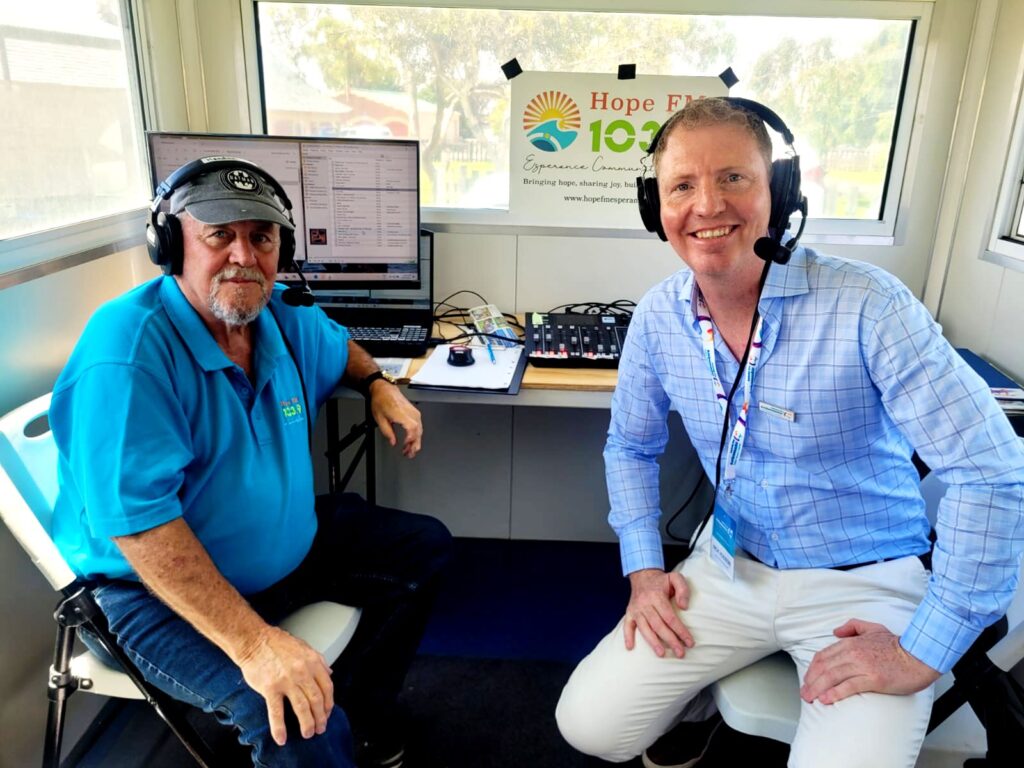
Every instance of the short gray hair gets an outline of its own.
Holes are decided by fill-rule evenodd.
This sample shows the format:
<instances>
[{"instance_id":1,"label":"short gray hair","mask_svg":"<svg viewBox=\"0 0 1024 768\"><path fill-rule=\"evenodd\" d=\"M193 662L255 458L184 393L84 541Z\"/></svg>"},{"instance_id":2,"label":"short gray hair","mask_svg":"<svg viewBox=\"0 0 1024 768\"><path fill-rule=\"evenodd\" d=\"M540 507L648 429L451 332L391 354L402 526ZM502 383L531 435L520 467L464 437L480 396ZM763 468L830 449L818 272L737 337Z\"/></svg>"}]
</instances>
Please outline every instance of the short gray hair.
<instances>
[{"instance_id":1,"label":"short gray hair","mask_svg":"<svg viewBox=\"0 0 1024 768\"><path fill-rule=\"evenodd\" d=\"M759 116L748 110L738 106L723 97L709 97L691 100L685 107L674 113L662 127L662 132L653 154L653 165L656 173L662 156L667 146L670 135L680 129L686 130L721 124L734 124L745 128L754 139L770 175L772 163L772 144L764 123Z\"/></svg>"}]
</instances>

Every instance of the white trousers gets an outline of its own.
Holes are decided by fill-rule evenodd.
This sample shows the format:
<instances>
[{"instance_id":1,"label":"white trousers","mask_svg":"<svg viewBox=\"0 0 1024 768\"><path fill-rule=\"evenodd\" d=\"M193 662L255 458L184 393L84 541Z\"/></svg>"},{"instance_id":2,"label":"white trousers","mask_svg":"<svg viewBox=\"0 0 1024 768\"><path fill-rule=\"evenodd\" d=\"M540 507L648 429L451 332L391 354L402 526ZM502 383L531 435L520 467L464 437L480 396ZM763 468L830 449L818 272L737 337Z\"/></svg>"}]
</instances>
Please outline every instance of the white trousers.
<instances>
[{"instance_id":1,"label":"white trousers","mask_svg":"<svg viewBox=\"0 0 1024 768\"><path fill-rule=\"evenodd\" d=\"M707 557L710 523L694 553L676 568L686 578L690 591L689 609L677 612L694 637L695 645L679 660L668 649L666 657L658 658L638 631L633 651L625 650L622 620L582 662L564 687L555 715L564 738L579 751L618 763L634 758L680 720L707 717L706 697L696 698L708 684L780 649L789 653L796 663L801 683L815 653L837 641L832 631L852 617L882 624L897 635L905 630L926 589L929 574L916 556L844 571L824 569L776 570L738 553L733 581ZM933 696L932 686L915 695L858 694L831 705L802 702L800 720L788 762L791 768L912 768L927 730Z\"/></svg>"}]
</instances>

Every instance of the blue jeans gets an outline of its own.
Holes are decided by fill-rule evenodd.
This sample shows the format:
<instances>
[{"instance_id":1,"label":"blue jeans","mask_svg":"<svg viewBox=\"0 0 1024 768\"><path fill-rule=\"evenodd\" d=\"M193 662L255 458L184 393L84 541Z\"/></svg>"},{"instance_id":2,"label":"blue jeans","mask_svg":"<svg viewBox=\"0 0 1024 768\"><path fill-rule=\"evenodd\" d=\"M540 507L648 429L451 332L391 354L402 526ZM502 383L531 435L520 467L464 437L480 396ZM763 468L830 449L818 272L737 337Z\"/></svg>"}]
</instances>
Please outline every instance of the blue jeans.
<instances>
[{"instance_id":1,"label":"blue jeans","mask_svg":"<svg viewBox=\"0 0 1024 768\"><path fill-rule=\"evenodd\" d=\"M325 599L363 608L357 631L340 658L332 665L336 701L325 733L304 740L289 710L287 743L280 748L270 736L264 699L245 683L237 666L220 650L136 581L109 581L94 588L93 594L119 643L147 681L173 697L214 714L222 724L237 729L239 742L251 747L255 766L319 766L342 768L353 767L353 729L364 739L394 727L396 700L424 630L443 569L451 554L451 536L445 527L433 518L370 505L353 493L317 498L318 531L310 551L296 570L270 588L245 598L267 622L274 624L301 606ZM87 635L82 635L87 645L104 656Z\"/></svg>"}]
</instances>

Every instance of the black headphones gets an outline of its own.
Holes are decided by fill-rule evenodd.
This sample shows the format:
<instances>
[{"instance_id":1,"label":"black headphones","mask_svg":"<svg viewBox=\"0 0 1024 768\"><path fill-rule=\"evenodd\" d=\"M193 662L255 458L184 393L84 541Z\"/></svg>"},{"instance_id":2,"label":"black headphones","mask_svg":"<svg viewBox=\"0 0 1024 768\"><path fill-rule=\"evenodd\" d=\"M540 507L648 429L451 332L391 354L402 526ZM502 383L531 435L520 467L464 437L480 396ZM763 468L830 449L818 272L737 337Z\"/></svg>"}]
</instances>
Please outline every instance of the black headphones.
<instances>
[{"instance_id":1,"label":"black headphones","mask_svg":"<svg viewBox=\"0 0 1024 768\"><path fill-rule=\"evenodd\" d=\"M146 235L149 256L152 262L161 267L165 275L181 275L184 257L181 224L177 216L159 210L162 203L170 198L174 191L204 175L221 170L240 169L253 173L270 186L281 204L281 211L294 226L294 220L291 213L292 205L282 185L267 172L255 164L242 158L216 156L201 158L187 163L171 173L156 189L150 212ZM294 231L281 226L278 271L292 265L296 247Z\"/></svg>"},{"instance_id":2,"label":"black headphones","mask_svg":"<svg viewBox=\"0 0 1024 768\"><path fill-rule=\"evenodd\" d=\"M803 231L807 217L807 202L800 189L800 172L799 157L793 148L794 136L783 121L774 111L759 103L748 99L736 97L723 97L724 101L753 114L782 136L786 144L793 152L793 156L773 161L770 185L771 209L769 220L769 236L760 238L755 242L754 251L762 259L784 264L789 260ZM646 173L637 178L638 203L642 220L647 231L657 233L662 241L668 241L660 218L660 198L656 176L647 177ZM790 215L799 211L802 215L799 229L795 237L783 244L782 239L790 224ZM648 155L653 155L661 140L667 121L654 136L647 151Z\"/></svg>"}]
</instances>

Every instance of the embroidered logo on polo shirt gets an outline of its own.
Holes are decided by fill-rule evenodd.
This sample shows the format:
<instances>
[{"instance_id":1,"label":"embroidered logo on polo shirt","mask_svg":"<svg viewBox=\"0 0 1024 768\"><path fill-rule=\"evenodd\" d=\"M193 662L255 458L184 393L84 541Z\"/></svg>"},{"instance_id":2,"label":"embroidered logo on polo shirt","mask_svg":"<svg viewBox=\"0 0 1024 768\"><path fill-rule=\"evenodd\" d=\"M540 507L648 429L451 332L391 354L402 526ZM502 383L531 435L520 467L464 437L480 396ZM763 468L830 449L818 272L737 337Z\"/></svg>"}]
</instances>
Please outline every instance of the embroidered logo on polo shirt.
<instances>
[{"instance_id":1,"label":"embroidered logo on polo shirt","mask_svg":"<svg viewBox=\"0 0 1024 768\"><path fill-rule=\"evenodd\" d=\"M303 407L299 397L295 396L292 398L280 401L281 411L286 425L304 420L303 411Z\"/></svg>"}]
</instances>

